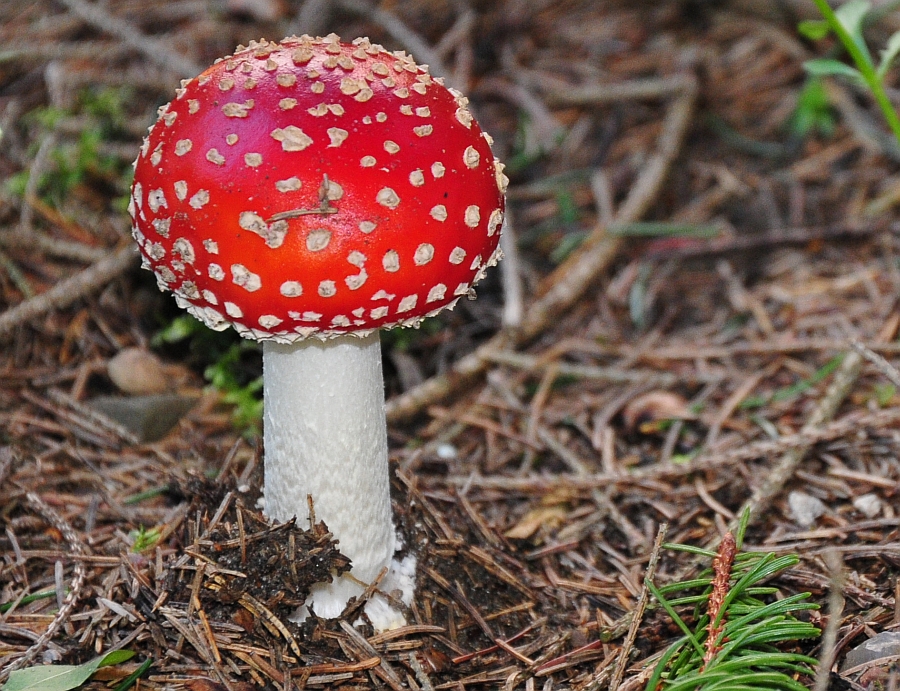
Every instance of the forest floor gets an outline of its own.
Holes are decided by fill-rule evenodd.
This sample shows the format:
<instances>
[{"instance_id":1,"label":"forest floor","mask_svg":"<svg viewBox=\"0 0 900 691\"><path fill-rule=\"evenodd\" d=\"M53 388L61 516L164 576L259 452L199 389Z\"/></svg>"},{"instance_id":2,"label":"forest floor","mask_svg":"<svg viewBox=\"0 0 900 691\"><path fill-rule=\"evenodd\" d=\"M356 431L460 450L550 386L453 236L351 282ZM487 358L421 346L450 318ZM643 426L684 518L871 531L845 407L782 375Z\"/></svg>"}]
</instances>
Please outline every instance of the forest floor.
<instances>
[{"instance_id":1,"label":"forest floor","mask_svg":"<svg viewBox=\"0 0 900 691\"><path fill-rule=\"evenodd\" d=\"M893 365L900 360L899 152L866 95L841 82L810 82L802 63L834 48L800 39L796 23L813 15L805 3L461 0L299 2L295 0L33 0L0 6L0 439L0 682L14 669L49 663L80 663L113 649L133 650L133 659L101 670L86 687L105 688L141 668L140 688L287 688L559 689L643 688L655 660L680 631L646 593L645 577L660 585L693 576L706 562L655 544L663 524L668 542L713 549L749 508L743 550L798 555L799 562L770 581L778 598L806 591L822 609L804 616L833 635L798 643L797 650L833 663L832 688L897 687L888 663L846 665L847 652L900 625L900 393ZM408 51L466 94L509 174L507 256L470 301L414 331L383 335L395 516L419 562L417 593L405 628L376 635L351 612L339 620L290 623L287 603L312 575L284 585L286 540L340 561L326 533L307 526L269 526L257 508L263 464L258 432L260 352L231 333L213 334L192 326L138 265L126 209L132 162L158 107L170 99L179 81L253 39L333 32ZM900 25L896 12L869 29L879 47Z\"/></svg>"}]
</instances>

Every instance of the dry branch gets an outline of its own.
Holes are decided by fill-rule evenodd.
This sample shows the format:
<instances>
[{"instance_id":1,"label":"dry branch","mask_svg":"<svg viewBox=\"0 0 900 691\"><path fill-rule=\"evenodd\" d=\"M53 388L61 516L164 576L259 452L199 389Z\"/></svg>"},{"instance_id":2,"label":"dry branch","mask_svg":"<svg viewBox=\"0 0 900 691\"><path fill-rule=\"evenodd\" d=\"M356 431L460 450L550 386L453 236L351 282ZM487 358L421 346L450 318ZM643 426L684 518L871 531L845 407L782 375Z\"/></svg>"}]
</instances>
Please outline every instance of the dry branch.
<instances>
[{"instance_id":1,"label":"dry branch","mask_svg":"<svg viewBox=\"0 0 900 691\"><path fill-rule=\"evenodd\" d=\"M521 327L514 332L503 330L472 353L456 362L448 374L439 375L387 402L386 409L388 420L393 422L413 416L430 403L442 398L482 374L487 365L486 357L489 353L502 351L535 338L578 300L616 256L623 242L622 237L607 235L604 226L599 226L577 250L544 281L542 294L527 310ZM642 216L653 202L678 151L690 124L698 87L695 78L685 77L683 91L670 107L664 120L656 153L650 158L616 215L615 223L634 222Z\"/></svg>"},{"instance_id":2,"label":"dry branch","mask_svg":"<svg viewBox=\"0 0 900 691\"><path fill-rule=\"evenodd\" d=\"M181 55L164 41L146 36L130 24L112 15L102 6L83 0L61 0L72 12L100 30L118 38L124 43L140 52L157 64L185 78L192 77L203 71L204 67Z\"/></svg>"},{"instance_id":3,"label":"dry branch","mask_svg":"<svg viewBox=\"0 0 900 691\"><path fill-rule=\"evenodd\" d=\"M105 257L86 269L71 277L62 281L47 291L23 302L0 315L0 341L8 337L15 328L24 324L37 317L53 310L65 308L81 298L103 287L110 281L136 265L136 249L130 243L108 253Z\"/></svg>"},{"instance_id":4,"label":"dry branch","mask_svg":"<svg viewBox=\"0 0 900 691\"><path fill-rule=\"evenodd\" d=\"M573 106L596 105L631 100L638 100L670 97L691 89L695 89L696 85L692 83L692 77L680 75L673 77L662 77L612 83L570 87L563 90L549 91L545 97L548 103L555 106Z\"/></svg>"}]
</instances>

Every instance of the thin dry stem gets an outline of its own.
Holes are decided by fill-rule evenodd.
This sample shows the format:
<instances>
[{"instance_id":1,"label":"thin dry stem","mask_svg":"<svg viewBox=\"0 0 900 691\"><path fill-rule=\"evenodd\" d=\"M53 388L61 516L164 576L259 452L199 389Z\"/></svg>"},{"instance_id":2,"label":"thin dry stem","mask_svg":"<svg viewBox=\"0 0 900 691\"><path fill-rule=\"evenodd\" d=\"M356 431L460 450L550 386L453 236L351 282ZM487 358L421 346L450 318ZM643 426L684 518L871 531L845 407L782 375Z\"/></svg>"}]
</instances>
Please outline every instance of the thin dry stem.
<instances>
[{"instance_id":1,"label":"thin dry stem","mask_svg":"<svg viewBox=\"0 0 900 691\"><path fill-rule=\"evenodd\" d=\"M840 627L844 605L844 588L846 579L843 568L843 560L839 551L832 549L827 551L822 555L829 573L830 583L828 602L828 619L821 640L821 652L815 680L814 691L826 691L830 687L831 673L835 660L835 653L838 634Z\"/></svg>"},{"instance_id":2,"label":"thin dry stem","mask_svg":"<svg viewBox=\"0 0 900 691\"><path fill-rule=\"evenodd\" d=\"M86 576L85 567L81 557L88 553L83 542L67 521L62 518L59 513L49 506L34 492L26 492L25 496L29 505L56 529L60 532L68 544L74 558L74 571L70 588L56 614L45 630L23 654L0 671L0 680L7 679L10 673L27 665L38 655L69 619L80 597Z\"/></svg>"},{"instance_id":3,"label":"thin dry stem","mask_svg":"<svg viewBox=\"0 0 900 691\"><path fill-rule=\"evenodd\" d=\"M856 352L862 356L878 369L878 371L882 374L897 387L900 388L900 371L883 357L857 339L852 339L849 344Z\"/></svg>"},{"instance_id":4,"label":"thin dry stem","mask_svg":"<svg viewBox=\"0 0 900 691\"><path fill-rule=\"evenodd\" d=\"M647 583L652 581L655 575L660 553L668 530L668 525L664 523L659 526L644 576L644 582L640 596L632 613L629 628L617 659L616 665L609 686L609 691L617 691L622 681L645 611L650 599L650 593Z\"/></svg>"}]
</instances>

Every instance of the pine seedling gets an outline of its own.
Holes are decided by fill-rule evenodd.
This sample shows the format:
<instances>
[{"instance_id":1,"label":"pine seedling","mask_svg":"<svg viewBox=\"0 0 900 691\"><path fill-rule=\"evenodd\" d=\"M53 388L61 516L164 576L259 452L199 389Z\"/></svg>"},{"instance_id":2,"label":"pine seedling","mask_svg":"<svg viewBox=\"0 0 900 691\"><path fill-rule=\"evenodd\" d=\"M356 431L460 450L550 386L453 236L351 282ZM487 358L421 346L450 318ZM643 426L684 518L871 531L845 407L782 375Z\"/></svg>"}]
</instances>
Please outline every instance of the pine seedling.
<instances>
[{"instance_id":1,"label":"pine seedling","mask_svg":"<svg viewBox=\"0 0 900 691\"><path fill-rule=\"evenodd\" d=\"M790 691L806 691L796 677L813 675L817 660L794 650L798 641L817 637L821 631L814 626L797 618L797 613L818 608L809 599L810 593L802 593L775 599L777 589L763 584L799 562L798 556L739 551L748 517L746 513L737 537L727 533L717 552L682 545L666 544L664 548L691 553L712 561L712 567L693 579L658 588L648 581L647 586L684 635L673 643L663 654L647 684L646 691L739 691L784 689ZM692 608L691 625L678 613L687 607Z\"/></svg>"},{"instance_id":2,"label":"pine seedling","mask_svg":"<svg viewBox=\"0 0 900 691\"><path fill-rule=\"evenodd\" d=\"M900 119L887 94L885 82L888 71L900 52L900 32L894 33L889 39L876 62L866 42L863 33L864 26L872 17L872 4L866 0L851 0L833 10L826 0L813 0L824 19L800 22L799 31L809 39L821 39L832 33L837 37L856 67L832 58L824 58L807 61L803 66L811 75L820 77L827 76L842 77L868 89L877 103L895 138L900 144Z\"/></svg>"}]
</instances>

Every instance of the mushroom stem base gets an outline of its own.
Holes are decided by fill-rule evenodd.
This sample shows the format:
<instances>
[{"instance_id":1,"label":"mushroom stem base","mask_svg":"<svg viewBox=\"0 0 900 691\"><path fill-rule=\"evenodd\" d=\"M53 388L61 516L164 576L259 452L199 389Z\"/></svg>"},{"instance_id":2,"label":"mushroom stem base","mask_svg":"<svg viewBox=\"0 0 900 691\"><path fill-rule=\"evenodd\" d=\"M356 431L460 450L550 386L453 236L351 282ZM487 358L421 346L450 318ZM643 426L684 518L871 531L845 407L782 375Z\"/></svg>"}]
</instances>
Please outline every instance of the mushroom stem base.
<instances>
[{"instance_id":1,"label":"mushroom stem base","mask_svg":"<svg viewBox=\"0 0 900 691\"><path fill-rule=\"evenodd\" d=\"M352 560L352 574L358 579L369 584L391 560L395 547L389 489L388 454L380 344L377 331L365 337L345 336L323 342L311 339L290 345L264 342L264 387L265 511L269 517L282 522L296 516L301 527L309 520L307 496L312 497L316 521L323 521L338 540L340 551ZM333 599L343 599L346 604L344 589L337 588Z\"/></svg>"}]
</instances>

